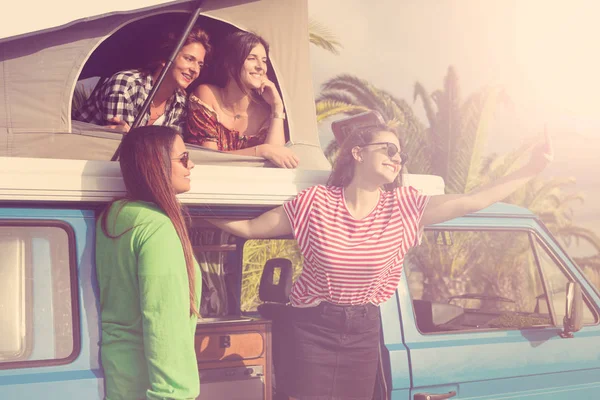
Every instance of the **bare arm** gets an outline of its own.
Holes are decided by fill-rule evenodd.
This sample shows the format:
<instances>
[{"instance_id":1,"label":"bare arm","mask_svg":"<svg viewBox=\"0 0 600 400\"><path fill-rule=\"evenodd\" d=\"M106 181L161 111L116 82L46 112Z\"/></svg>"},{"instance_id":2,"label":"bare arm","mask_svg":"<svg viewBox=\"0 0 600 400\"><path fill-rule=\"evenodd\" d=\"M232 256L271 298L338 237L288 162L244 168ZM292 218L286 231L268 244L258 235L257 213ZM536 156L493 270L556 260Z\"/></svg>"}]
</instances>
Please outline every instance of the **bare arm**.
<instances>
[{"instance_id":1,"label":"bare arm","mask_svg":"<svg viewBox=\"0 0 600 400\"><path fill-rule=\"evenodd\" d=\"M432 196L424 212L421 222L421 226L443 222L473 212L480 210L494 203L502 200L533 178L545 168L553 158L553 153L550 140L547 133L545 143L534 148L530 162L518 170L495 181L482 186L467 194L459 194Z\"/></svg>"},{"instance_id":2,"label":"bare arm","mask_svg":"<svg viewBox=\"0 0 600 400\"><path fill-rule=\"evenodd\" d=\"M297 167L299 163L298 157L288 148L284 146L279 146L265 143L257 146L236 150L226 151L226 153L260 157L269 160L278 167L292 169ZM217 143L212 141L206 141L200 145L214 150L218 150Z\"/></svg>"},{"instance_id":3,"label":"bare arm","mask_svg":"<svg viewBox=\"0 0 600 400\"><path fill-rule=\"evenodd\" d=\"M249 239L262 239L289 235L293 233L292 227L282 205L250 220L239 220L209 219L208 221L221 229L234 235Z\"/></svg>"},{"instance_id":4,"label":"bare arm","mask_svg":"<svg viewBox=\"0 0 600 400\"><path fill-rule=\"evenodd\" d=\"M282 99L274 83L269 80L270 79L265 78L259 92L265 101L270 107L271 110L269 130L264 143L279 146L285 146L284 118L272 117L276 114L282 116L284 112L284 107Z\"/></svg>"}]
</instances>

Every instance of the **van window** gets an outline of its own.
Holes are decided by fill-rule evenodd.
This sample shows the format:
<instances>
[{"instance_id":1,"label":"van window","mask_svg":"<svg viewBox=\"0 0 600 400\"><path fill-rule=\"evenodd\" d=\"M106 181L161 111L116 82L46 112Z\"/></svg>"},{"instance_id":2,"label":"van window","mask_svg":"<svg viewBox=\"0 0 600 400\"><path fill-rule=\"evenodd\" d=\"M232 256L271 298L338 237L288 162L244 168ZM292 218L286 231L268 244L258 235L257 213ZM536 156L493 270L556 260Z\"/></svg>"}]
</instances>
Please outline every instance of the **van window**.
<instances>
[{"instance_id":1,"label":"van window","mask_svg":"<svg viewBox=\"0 0 600 400\"><path fill-rule=\"evenodd\" d=\"M44 221L37 225L31 221L0 221L0 304L0 369L26 366L65 363L78 352L79 343L74 310L77 302L73 282L75 278L75 264L73 236L71 228L59 222L51 223Z\"/></svg>"},{"instance_id":2,"label":"van window","mask_svg":"<svg viewBox=\"0 0 600 400\"><path fill-rule=\"evenodd\" d=\"M557 325L560 325L564 319L566 310L566 290L569 280L567 276L544 246L536 239L535 245L540 264L546 283L547 301L540 302L541 307L552 307L556 317ZM595 324L596 318L587 304L584 306L583 321L584 324Z\"/></svg>"},{"instance_id":3,"label":"van window","mask_svg":"<svg viewBox=\"0 0 600 400\"><path fill-rule=\"evenodd\" d=\"M555 262L544 247L526 231L503 231L429 230L425 232L422 245L413 249L407 254L404 265L418 328L423 333L466 331L485 329L519 329L542 326L563 326L565 292L568 279L560 265ZM596 320L589 307L586 311L586 322L592 323Z\"/></svg>"},{"instance_id":4,"label":"van window","mask_svg":"<svg viewBox=\"0 0 600 400\"><path fill-rule=\"evenodd\" d=\"M241 302L240 308L242 312L251 312L256 311L257 307L261 302L258 295L258 291L261 277L264 265L269 259L276 258L287 258L292 262L293 268L293 279L295 280L301 272L303 259L296 241L292 239L272 239L262 240L249 240L245 242L243 250L242 271ZM278 278L276 273L275 279Z\"/></svg>"}]
</instances>

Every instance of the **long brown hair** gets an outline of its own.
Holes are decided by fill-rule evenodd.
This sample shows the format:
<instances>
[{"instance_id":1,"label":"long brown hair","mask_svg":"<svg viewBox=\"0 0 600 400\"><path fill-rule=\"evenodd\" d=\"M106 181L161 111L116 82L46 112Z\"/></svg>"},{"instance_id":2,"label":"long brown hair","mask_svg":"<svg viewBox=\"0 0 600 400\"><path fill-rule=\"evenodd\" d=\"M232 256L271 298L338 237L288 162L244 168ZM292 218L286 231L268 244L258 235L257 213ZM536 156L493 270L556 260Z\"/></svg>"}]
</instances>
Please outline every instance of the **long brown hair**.
<instances>
[{"instance_id":1,"label":"long brown hair","mask_svg":"<svg viewBox=\"0 0 600 400\"><path fill-rule=\"evenodd\" d=\"M182 208L176 197L171 181L171 153L175 139L180 133L171 127L150 125L133 129L126 134L122 141L120 160L120 168L127 192L123 206L128 201L143 201L153 203L165 213L173 224L181 243L184 254L189 284L190 314L199 316L195 287L195 271L193 253ZM124 234L124 232L114 236L108 232L107 223L108 211L114 202L104 210L101 221L101 227L104 234L109 237L116 238Z\"/></svg>"},{"instance_id":2,"label":"long brown hair","mask_svg":"<svg viewBox=\"0 0 600 400\"><path fill-rule=\"evenodd\" d=\"M364 126L351 131L349 135L344 139L342 143L336 159L333 165L332 171L327 181L327 185L345 187L351 182L354 176L356 161L352 153L352 149L357 146L361 147L372 142L375 135L381 132L388 132L392 133L398 137L397 133L394 129L383 124L376 124L372 125ZM402 174L400 173L393 182L384 185L384 189L389 191L401 185L401 180ZM403 146L402 142L399 138L401 149Z\"/></svg>"}]
</instances>

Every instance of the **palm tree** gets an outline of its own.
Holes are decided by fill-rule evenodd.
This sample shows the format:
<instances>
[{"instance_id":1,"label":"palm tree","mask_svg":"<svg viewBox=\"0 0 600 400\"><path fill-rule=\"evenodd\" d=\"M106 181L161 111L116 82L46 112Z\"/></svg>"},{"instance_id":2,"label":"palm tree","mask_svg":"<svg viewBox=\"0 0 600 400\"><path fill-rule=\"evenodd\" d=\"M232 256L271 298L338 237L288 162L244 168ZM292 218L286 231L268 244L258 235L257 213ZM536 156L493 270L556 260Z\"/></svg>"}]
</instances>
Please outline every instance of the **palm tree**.
<instances>
[{"instance_id":1,"label":"palm tree","mask_svg":"<svg viewBox=\"0 0 600 400\"><path fill-rule=\"evenodd\" d=\"M485 88L468 97L466 101L462 101L459 78L454 67L450 66L444 79L444 87L435 91L430 95L421 83L415 82L413 100L421 99L429 124L424 134L429 145L431 161L431 168L429 172L443 177L446 183L446 191L450 193L466 193L475 186L474 181L479 174L481 156L487 135L487 129L498 103L509 103L510 101L503 89L499 87L491 87Z\"/></svg>"},{"instance_id":2,"label":"palm tree","mask_svg":"<svg viewBox=\"0 0 600 400\"><path fill-rule=\"evenodd\" d=\"M317 116L317 122L334 115L341 114L351 115L370 110L378 111L390 127L396 128L403 140L406 150L412 155L406 168L411 169L413 165L417 165L421 168L428 165L427 149L423 147L425 143L422 139L423 125L414 114L409 104L405 101L397 98L386 91L375 87L365 80L346 74L342 74L330 79L322 85L322 91L316 102ZM331 160L335 157L338 147L338 143L333 140L325 150L326 156Z\"/></svg>"},{"instance_id":3,"label":"palm tree","mask_svg":"<svg viewBox=\"0 0 600 400\"><path fill-rule=\"evenodd\" d=\"M510 244L503 247L508 250L500 254L489 253L498 238L487 237L485 233L472 234L455 232L452 236L452 246L445 248L441 251L436 241L425 236L423 245L409 253L407 260L423 277L421 283L425 297L431 300L447 299L451 295L465 293L469 290L482 291L485 283L485 292L500 295L504 293L519 293L519 288L527 289L536 285L529 271L519 270L519 276L515 277L515 262L519 262L521 266L534 263L523 259L530 256L525 238L511 234L501 240ZM583 242L594 248L598 252L593 256L573 259L595 285L600 287L600 237L587 228L577 225L574 221L575 207L584 201L582 194L571 191L576 181L572 178L554 177L548 179L539 177L532 180L507 198L506 202L527 208L537 215L557 239L566 245ZM481 163L481 168L478 175L470 180L470 184L477 186L491 182L517 169L528 155L535 143L530 141L514 151L501 157L495 154L486 157ZM487 266L488 268L474 268L470 266Z\"/></svg>"}]
</instances>

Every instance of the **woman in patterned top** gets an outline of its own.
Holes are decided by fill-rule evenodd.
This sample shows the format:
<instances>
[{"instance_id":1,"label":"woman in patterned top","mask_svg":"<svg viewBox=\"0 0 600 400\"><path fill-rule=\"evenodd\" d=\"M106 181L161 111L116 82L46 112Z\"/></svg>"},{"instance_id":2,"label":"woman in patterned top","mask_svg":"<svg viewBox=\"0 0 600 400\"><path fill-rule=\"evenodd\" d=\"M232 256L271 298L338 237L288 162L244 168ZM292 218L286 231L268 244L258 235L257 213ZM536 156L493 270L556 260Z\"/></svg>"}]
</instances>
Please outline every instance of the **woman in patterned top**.
<instances>
[{"instance_id":1,"label":"woman in patterned top","mask_svg":"<svg viewBox=\"0 0 600 400\"><path fill-rule=\"evenodd\" d=\"M216 64L216 85L202 84L189 96L186 134L185 139L187 143L200 145L211 149L238 154L262 157L283 168L295 168L298 164L298 160L291 150L285 147L284 121L285 117L283 102L275 84L267 78L268 43L258 35L248 32L237 32L227 36L220 47L223 53Z\"/></svg>"},{"instance_id":2,"label":"woman in patterned top","mask_svg":"<svg viewBox=\"0 0 600 400\"><path fill-rule=\"evenodd\" d=\"M166 34L157 48L152 60L145 68L118 72L101 85L79 109L73 111L73 119L109 127L127 133L139 113L163 67L176 44L177 38L175 33L171 32ZM185 89L198 77L204 65L204 61L211 51L208 35L201 28L194 28L190 33L155 95L140 126L151 125L173 126L180 130L185 126L186 96Z\"/></svg>"},{"instance_id":3,"label":"woman in patterned top","mask_svg":"<svg viewBox=\"0 0 600 400\"><path fill-rule=\"evenodd\" d=\"M290 297L291 307L290 317L292 334L288 342L294 353L290 356L291 380L284 382L284 390L294 398L345 399L372 399L379 357L380 322L379 305L391 297L401 280L403 259L409 248L419 243L419 233L422 227L454 218L479 210L503 199L544 169L553 156L549 141L533 150L531 161L520 169L492 183L467 194L427 196L410 187L400 187L398 177L406 158L397 135L388 126L362 126L355 130L344 140L327 186L321 185L307 188L290 201L251 220L210 220L214 224L227 231L245 238L269 238L294 234L304 258L303 270L293 286Z\"/></svg>"}]
</instances>

